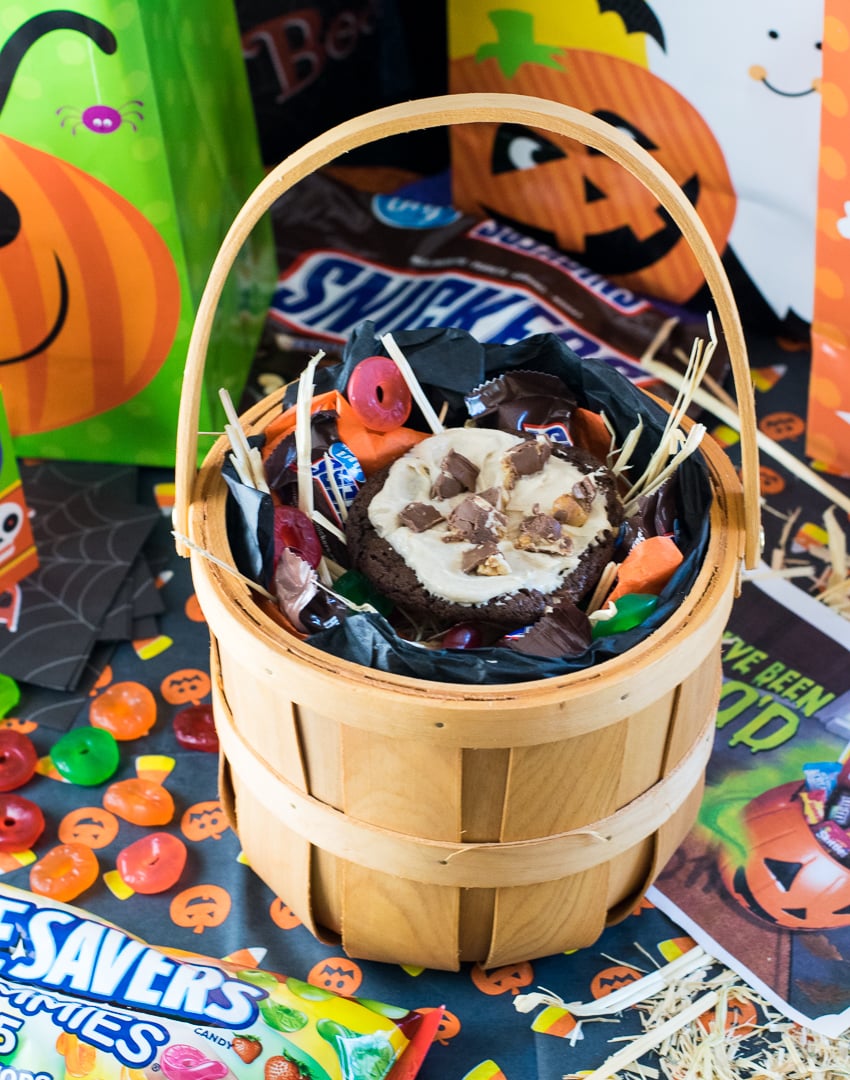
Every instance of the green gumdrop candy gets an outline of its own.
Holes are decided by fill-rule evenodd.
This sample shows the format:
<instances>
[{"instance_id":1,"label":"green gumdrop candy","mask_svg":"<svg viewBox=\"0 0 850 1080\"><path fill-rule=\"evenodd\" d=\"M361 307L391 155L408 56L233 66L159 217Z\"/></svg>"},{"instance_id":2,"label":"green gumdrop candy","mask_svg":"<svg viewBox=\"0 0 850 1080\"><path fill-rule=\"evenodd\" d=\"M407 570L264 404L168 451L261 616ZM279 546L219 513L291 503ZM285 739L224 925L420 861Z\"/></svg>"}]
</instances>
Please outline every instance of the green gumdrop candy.
<instances>
[{"instance_id":1,"label":"green gumdrop candy","mask_svg":"<svg viewBox=\"0 0 850 1080\"><path fill-rule=\"evenodd\" d=\"M290 976L286 977L286 985L292 993L305 1000L312 1001L321 1001L336 997L333 992Z\"/></svg>"},{"instance_id":2,"label":"green gumdrop candy","mask_svg":"<svg viewBox=\"0 0 850 1080\"><path fill-rule=\"evenodd\" d=\"M343 1080L385 1080L396 1059L396 1053L386 1033L381 1030L367 1035L356 1032L333 1020L324 1018L317 1021L316 1028L320 1036L331 1044L339 1060Z\"/></svg>"},{"instance_id":3,"label":"green gumdrop candy","mask_svg":"<svg viewBox=\"0 0 850 1080\"><path fill-rule=\"evenodd\" d=\"M387 617L393 609L393 603L377 591L365 576L356 571L350 570L341 575L335 582L333 587L335 592L354 603L360 605L368 603L381 614Z\"/></svg>"},{"instance_id":4,"label":"green gumdrop candy","mask_svg":"<svg viewBox=\"0 0 850 1080\"><path fill-rule=\"evenodd\" d=\"M0 673L0 717L4 717L20 702L20 690L14 679L4 674Z\"/></svg>"},{"instance_id":5,"label":"green gumdrop candy","mask_svg":"<svg viewBox=\"0 0 850 1080\"><path fill-rule=\"evenodd\" d=\"M268 1026L280 1032L291 1032L299 1030L307 1025L308 1017L302 1012L278 1002L266 1000L259 1003L260 1014Z\"/></svg>"},{"instance_id":6,"label":"green gumdrop candy","mask_svg":"<svg viewBox=\"0 0 850 1080\"><path fill-rule=\"evenodd\" d=\"M595 640L601 637L626 631L631 629L643 623L656 608L659 599L656 595L636 593L623 595L615 601L616 613L612 618L594 622L591 637Z\"/></svg>"},{"instance_id":7,"label":"green gumdrop candy","mask_svg":"<svg viewBox=\"0 0 850 1080\"><path fill-rule=\"evenodd\" d=\"M406 1008L388 1004L371 999L356 997L355 1000L361 1005L376 1013L389 1019L400 1020L405 1018L411 1015L410 1010Z\"/></svg>"},{"instance_id":8,"label":"green gumdrop candy","mask_svg":"<svg viewBox=\"0 0 850 1080\"><path fill-rule=\"evenodd\" d=\"M279 980L272 974L261 970L245 969L237 972L237 976L241 980L257 986L265 990L270 992L281 985Z\"/></svg>"}]
</instances>

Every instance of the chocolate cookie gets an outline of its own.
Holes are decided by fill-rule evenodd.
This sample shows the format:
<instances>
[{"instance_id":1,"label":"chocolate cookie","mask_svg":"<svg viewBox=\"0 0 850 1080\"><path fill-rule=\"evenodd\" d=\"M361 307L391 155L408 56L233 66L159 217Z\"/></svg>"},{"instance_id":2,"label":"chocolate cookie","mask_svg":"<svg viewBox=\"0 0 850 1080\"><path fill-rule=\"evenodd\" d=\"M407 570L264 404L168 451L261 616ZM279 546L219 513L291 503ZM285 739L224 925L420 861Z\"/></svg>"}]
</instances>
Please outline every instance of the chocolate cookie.
<instances>
[{"instance_id":1,"label":"chocolate cookie","mask_svg":"<svg viewBox=\"0 0 850 1080\"><path fill-rule=\"evenodd\" d=\"M351 564L408 614L441 625L473 620L510 628L531 624L561 598L578 601L591 590L611 556L622 512L613 474L586 451L554 443L542 436L528 439L488 429L450 429L419 444L392 465L368 478L349 509L346 537Z\"/></svg>"}]
</instances>

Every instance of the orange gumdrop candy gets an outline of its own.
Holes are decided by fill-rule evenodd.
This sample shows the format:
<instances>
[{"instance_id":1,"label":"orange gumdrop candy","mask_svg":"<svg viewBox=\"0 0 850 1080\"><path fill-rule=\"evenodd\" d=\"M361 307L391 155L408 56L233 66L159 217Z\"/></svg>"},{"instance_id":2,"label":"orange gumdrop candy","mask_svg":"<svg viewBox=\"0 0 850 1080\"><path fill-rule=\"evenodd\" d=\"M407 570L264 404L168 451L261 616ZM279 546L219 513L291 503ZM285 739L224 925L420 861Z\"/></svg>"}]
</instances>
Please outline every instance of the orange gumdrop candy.
<instances>
[{"instance_id":1,"label":"orange gumdrop candy","mask_svg":"<svg viewBox=\"0 0 850 1080\"><path fill-rule=\"evenodd\" d=\"M88 846L77 843L70 843L54 847L32 866L29 878L30 888L32 892L60 902L70 902L94 884L99 874L99 865L97 857Z\"/></svg>"},{"instance_id":2,"label":"orange gumdrop candy","mask_svg":"<svg viewBox=\"0 0 850 1080\"><path fill-rule=\"evenodd\" d=\"M647 538L634 546L619 567L617 581L614 589L606 599L615 600L620 596L637 593L659 595L683 560L683 555L670 536L656 536Z\"/></svg>"},{"instance_id":3,"label":"orange gumdrop candy","mask_svg":"<svg viewBox=\"0 0 850 1080\"><path fill-rule=\"evenodd\" d=\"M167 824L172 820L175 810L174 803L171 795L162 785L151 780L140 778L130 778L111 784L105 791L102 799L104 808L119 817L133 824L145 826L153 825L158 826Z\"/></svg>"},{"instance_id":4,"label":"orange gumdrop candy","mask_svg":"<svg viewBox=\"0 0 850 1080\"><path fill-rule=\"evenodd\" d=\"M146 734L153 726L156 720L156 702L152 692L139 682L128 681L113 684L91 702L89 717L92 726L104 729L112 734L116 740L133 740Z\"/></svg>"}]
</instances>

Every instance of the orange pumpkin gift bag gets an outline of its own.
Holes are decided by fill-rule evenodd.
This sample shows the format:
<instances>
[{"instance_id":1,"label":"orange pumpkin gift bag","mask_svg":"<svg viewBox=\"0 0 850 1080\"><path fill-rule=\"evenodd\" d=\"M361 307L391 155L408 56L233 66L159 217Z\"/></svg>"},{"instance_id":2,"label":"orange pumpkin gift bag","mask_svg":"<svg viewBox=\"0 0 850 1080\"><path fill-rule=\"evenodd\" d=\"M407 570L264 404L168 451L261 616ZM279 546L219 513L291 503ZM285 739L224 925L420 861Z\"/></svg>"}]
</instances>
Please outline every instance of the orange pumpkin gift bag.
<instances>
[{"instance_id":1,"label":"orange pumpkin gift bag","mask_svg":"<svg viewBox=\"0 0 850 1080\"><path fill-rule=\"evenodd\" d=\"M731 279L744 325L804 341L813 316L822 59L822 48L834 40L841 47L836 64L846 64L847 27L833 18L824 25L824 0L768 5L741 4L736 0L523 0L494 3L479 0L449 0L449 88L453 91L511 91L557 100L607 120L651 154L674 178L704 223ZM636 291L679 304L704 303L703 278L684 241L656 200L597 152L520 125L491 125L489 130L452 132L452 180L454 201L461 209L498 218L559 248L596 273ZM846 94L833 93L827 104L842 105L846 116Z\"/></svg>"},{"instance_id":2,"label":"orange pumpkin gift bag","mask_svg":"<svg viewBox=\"0 0 850 1080\"><path fill-rule=\"evenodd\" d=\"M16 452L26 455L159 465L173 465L177 409L185 354L196 305L213 258L229 221L262 174L255 123L232 1L210 0L200 6L165 0L152 4L80 0L60 9L39 10L40 4L5 6L0 14L0 236L0 374ZM201 423L212 427L211 410L219 385L238 393L251 362L275 276L270 230L259 230L247 248L227 293L215 340Z\"/></svg>"}]
</instances>

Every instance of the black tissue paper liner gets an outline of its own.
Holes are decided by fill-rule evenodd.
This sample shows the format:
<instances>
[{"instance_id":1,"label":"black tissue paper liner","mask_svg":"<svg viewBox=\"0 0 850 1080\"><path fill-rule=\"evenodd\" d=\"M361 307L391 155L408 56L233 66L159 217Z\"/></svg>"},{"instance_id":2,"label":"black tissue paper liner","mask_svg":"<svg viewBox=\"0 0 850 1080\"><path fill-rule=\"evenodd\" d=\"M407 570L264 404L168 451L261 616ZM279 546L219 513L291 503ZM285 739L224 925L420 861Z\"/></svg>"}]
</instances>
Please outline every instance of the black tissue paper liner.
<instances>
[{"instance_id":1,"label":"black tissue paper liner","mask_svg":"<svg viewBox=\"0 0 850 1080\"><path fill-rule=\"evenodd\" d=\"M677 542L685 558L660 595L657 608L638 628L598 639L580 656L553 659L526 655L504 647L458 650L427 648L399 637L384 617L369 613L352 614L339 625L307 637L309 645L336 657L386 673L453 684L488 685L528 681L573 673L619 655L641 642L676 610L690 591L699 572L708 541L711 492L706 465L698 451L683 462L677 471ZM580 407L606 414L620 445L641 417L645 426L632 460L631 475L640 476L664 432L667 413L611 366L601 361L579 357L553 334L539 334L512 345L481 343L457 328L425 328L393 334L436 412L448 403L445 427L460 426L469 418L463 396L486 381L512 370L539 371L560 377L576 397ZM388 355L368 320L357 327L344 350L342 363L316 370L314 382L315 395L334 390L344 393L354 366L369 355ZM422 415L415 405L407 425L427 431ZM288 389L284 408L295 404L297 385Z\"/></svg>"}]
</instances>

